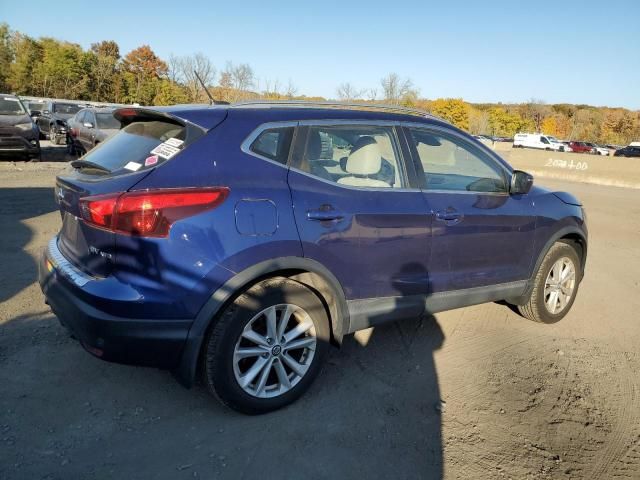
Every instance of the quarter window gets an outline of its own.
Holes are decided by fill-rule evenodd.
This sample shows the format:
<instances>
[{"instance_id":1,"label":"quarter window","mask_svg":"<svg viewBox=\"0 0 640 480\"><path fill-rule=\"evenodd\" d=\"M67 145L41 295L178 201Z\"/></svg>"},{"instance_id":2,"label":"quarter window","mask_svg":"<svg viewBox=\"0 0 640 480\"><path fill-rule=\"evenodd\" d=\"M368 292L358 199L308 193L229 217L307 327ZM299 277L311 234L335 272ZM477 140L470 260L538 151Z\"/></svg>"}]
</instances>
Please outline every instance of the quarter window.
<instances>
[{"instance_id":1,"label":"quarter window","mask_svg":"<svg viewBox=\"0 0 640 480\"><path fill-rule=\"evenodd\" d=\"M452 135L447 135L430 131L417 129L409 129L409 138L415 146L424 176L422 187L428 190L443 190L485 192L507 192L506 178L504 170L492 159L475 147Z\"/></svg>"},{"instance_id":2,"label":"quarter window","mask_svg":"<svg viewBox=\"0 0 640 480\"><path fill-rule=\"evenodd\" d=\"M287 163L291 143L294 129L293 127L281 127L277 128L267 129L261 132L257 138L253 142L250 147L250 151L258 155L283 164Z\"/></svg>"},{"instance_id":3,"label":"quarter window","mask_svg":"<svg viewBox=\"0 0 640 480\"><path fill-rule=\"evenodd\" d=\"M322 179L345 186L371 188L402 188L402 177L399 167L393 127L362 126L315 126L309 127L305 152L300 169Z\"/></svg>"}]
</instances>

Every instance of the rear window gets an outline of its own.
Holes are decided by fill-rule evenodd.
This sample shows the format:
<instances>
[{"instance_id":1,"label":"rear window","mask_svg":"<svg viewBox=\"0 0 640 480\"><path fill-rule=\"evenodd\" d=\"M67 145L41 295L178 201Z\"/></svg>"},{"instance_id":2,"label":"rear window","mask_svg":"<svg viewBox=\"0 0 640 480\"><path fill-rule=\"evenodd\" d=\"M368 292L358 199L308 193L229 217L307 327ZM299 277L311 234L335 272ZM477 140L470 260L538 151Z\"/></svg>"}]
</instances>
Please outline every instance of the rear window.
<instances>
[{"instance_id":1,"label":"rear window","mask_svg":"<svg viewBox=\"0 0 640 480\"><path fill-rule=\"evenodd\" d=\"M135 121L126 126L111 138L93 149L81 159L86 164L90 163L96 165L110 173L128 173L148 168L152 168L166 161L179 153L189 143L203 133L195 127L189 128L169 120L152 119L144 121Z\"/></svg>"},{"instance_id":2,"label":"rear window","mask_svg":"<svg viewBox=\"0 0 640 480\"><path fill-rule=\"evenodd\" d=\"M81 106L73 104L55 103L52 108L54 113L65 114L74 114L81 110Z\"/></svg>"},{"instance_id":3,"label":"rear window","mask_svg":"<svg viewBox=\"0 0 640 480\"><path fill-rule=\"evenodd\" d=\"M113 116L113 113L96 113L97 128L102 129L119 129L121 125L119 121Z\"/></svg>"}]
</instances>

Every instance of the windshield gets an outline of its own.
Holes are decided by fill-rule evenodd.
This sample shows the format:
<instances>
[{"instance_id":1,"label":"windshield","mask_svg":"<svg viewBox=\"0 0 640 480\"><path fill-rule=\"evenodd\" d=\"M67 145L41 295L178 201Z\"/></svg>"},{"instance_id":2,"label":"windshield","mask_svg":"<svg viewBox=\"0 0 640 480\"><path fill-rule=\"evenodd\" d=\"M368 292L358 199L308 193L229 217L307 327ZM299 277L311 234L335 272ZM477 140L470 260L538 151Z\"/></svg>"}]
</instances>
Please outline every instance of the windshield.
<instances>
[{"instance_id":1,"label":"windshield","mask_svg":"<svg viewBox=\"0 0 640 480\"><path fill-rule=\"evenodd\" d=\"M82 109L79 105L71 104L59 103L55 103L52 108L54 113L68 114L72 115L76 113Z\"/></svg>"},{"instance_id":2,"label":"windshield","mask_svg":"<svg viewBox=\"0 0 640 480\"><path fill-rule=\"evenodd\" d=\"M33 102L28 104L28 107L30 111L38 111L42 112L45 108L44 104L42 103L33 103Z\"/></svg>"},{"instance_id":3,"label":"windshield","mask_svg":"<svg viewBox=\"0 0 640 480\"><path fill-rule=\"evenodd\" d=\"M21 102L17 98L13 97L0 97L0 115L21 115L26 113L26 112Z\"/></svg>"},{"instance_id":4,"label":"windshield","mask_svg":"<svg viewBox=\"0 0 640 480\"><path fill-rule=\"evenodd\" d=\"M115 118L114 119L113 113L96 113L97 128L102 129L120 129L121 125L119 121Z\"/></svg>"},{"instance_id":5,"label":"windshield","mask_svg":"<svg viewBox=\"0 0 640 480\"><path fill-rule=\"evenodd\" d=\"M551 142L556 143L561 143L558 139L552 136L547 136L547 137Z\"/></svg>"},{"instance_id":6,"label":"windshield","mask_svg":"<svg viewBox=\"0 0 640 480\"><path fill-rule=\"evenodd\" d=\"M92 150L81 159L98 165L111 173L118 171L125 173L135 171L160 164L177 153L184 147L183 143L186 135L186 129L181 125L167 121L154 120L131 123L110 139ZM160 151L151 152L161 145ZM175 139L168 142L169 139Z\"/></svg>"}]
</instances>

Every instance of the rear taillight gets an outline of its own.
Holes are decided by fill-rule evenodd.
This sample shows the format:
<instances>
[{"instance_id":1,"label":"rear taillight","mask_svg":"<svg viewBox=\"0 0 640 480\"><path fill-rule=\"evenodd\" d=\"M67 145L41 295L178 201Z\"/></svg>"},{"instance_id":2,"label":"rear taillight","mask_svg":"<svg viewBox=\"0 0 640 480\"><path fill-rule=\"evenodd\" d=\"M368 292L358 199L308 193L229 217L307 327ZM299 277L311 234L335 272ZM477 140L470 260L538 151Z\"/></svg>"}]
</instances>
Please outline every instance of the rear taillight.
<instances>
[{"instance_id":1,"label":"rear taillight","mask_svg":"<svg viewBox=\"0 0 640 480\"><path fill-rule=\"evenodd\" d=\"M230 189L224 187L209 188L171 189L137 191L86 197L79 200L80 210L84 221L97 227L119 233L141 236L166 237L172 224L178 220L218 207L226 198Z\"/></svg>"}]
</instances>

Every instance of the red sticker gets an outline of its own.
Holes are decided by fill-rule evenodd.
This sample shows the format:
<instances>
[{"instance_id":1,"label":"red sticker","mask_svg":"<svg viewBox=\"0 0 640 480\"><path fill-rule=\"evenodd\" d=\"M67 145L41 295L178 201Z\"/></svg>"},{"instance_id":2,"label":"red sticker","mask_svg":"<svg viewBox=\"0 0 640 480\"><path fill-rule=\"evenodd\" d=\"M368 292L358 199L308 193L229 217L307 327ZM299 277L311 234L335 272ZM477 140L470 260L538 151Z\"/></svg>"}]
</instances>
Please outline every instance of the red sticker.
<instances>
[{"instance_id":1,"label":"red sticker","mask_svg":"<svg viewBox=\"0 0 640 480\"><path fill-rule=\"evenodd\" d=\"M157 164L158 160L158 156L157 155L153 155L148 157L147 157L144 164L145 166L149 166Z\"/></svg>"}]
</instances>

